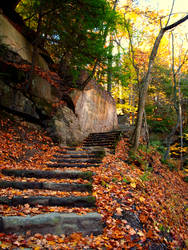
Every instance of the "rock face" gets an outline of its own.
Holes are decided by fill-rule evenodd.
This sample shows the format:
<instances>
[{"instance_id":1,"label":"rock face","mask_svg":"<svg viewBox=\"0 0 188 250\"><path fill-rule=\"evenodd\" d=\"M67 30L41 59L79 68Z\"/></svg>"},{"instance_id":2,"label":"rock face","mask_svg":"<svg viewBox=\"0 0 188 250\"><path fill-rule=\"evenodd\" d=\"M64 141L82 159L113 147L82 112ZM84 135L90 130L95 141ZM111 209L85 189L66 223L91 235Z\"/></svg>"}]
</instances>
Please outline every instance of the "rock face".
<instances>
[{"instance_id":1,"label":"rock face","mask_svg":"<svg viewBox=\"0 0 188 250\"><path fill-rule=\"evenodd\" d=\"M0 67L2 72L5 72L9 76L4 78L0 82L0 106L5 109L23 117L31 122L35 119L36 122L46 127L50 135L63 145L77 145L92 132L103 132L112 130L117 128L118 126L115 103L112 97L107 92L97 85L94 80L90 80L86 85L83 90L74 89L67 97L62 90L58 90L47 81L39 76L35 76L26 94L24 91L24 86L19 87L19 83L24 83L28 78L28 74L9 65L10 62L15 65L31 64L32 60L32 54L33 48L31 43L23 36L12 22L0 12L0 48L5 45L6 48L5 59L0 57ZM43 71L48 71L49 69L48 64L43 57L39 54L37 60L37 66ZM83 87L82 84L87 79L88 75L86 72L81 72L78 87ZM65 104L56 109L55 105L63 100ZM22 79L20 81L20 74L22 75Z\"/></svg>"},{"instance_id":2,"label":"rock face","mask_svg":"<svg viewBox=\"0 0 188 250\"><path fill-rule=\"evenodd\" d=\"M0 79L0 105L1 105L14 111L16 111L21 112L25 114L32 115L34 118L39 119L39 117L37 113L34 105L31 100L30 100L26 97L19 91L14 90L11 86L7 85L2 81Z\"/></svg>"},{"instance_id":3,"label":"rock face","mask_svg":"<svg viewBox=\"0 0 188 250\"><path fill-rule=\"evenodd\" d=\"M78 117L80 126L82 131L86 134L93 132L104 132L116 129L118 128L118 122L117 118L115 101L114 100L109 93L102 89L102 87L98 86L94 80L91 80L82 91L76 90L72 93L72 97L75 108L75 112Z\"/></svg>"},{"instance_id":4,"label":"rock face","mask_svg":"<svg viewBox=\"0 0 188 250\"><path fill-rule=\"evenodd\" d=\"M0 14L0 33L3 44L4 43L10 46L12 50L19 54L23 59L31 63L32 61L32 46L24 37L9 21L3 14ZM49 70L48 65L42 56L38 55L37 60L37 65L40 67L45 70Z\"/></svg>"},{"instance_id":5,"label":"rock face","mask_svg":"<svg viewBox=\"0 0 188 250\"><path fill-rule=\"evenodd\" d=\"M80 128L79 122L78 119L71 109L67 108L69 107L63 106L65 107L60 108L54 116L50 122L51 124L48 129L52 136L56 138L58 142L62 145L69 145L73 146L78 144L82 142L84 138L84 135Z\"/></svg>"},{"instance_id":6,"label":"rock face","mask_svg":"<svg viewBox=\"0 0 188 250\"><path fill-rule=\"evenodd\" d=\"M32 62L32 58L33 48L31 43L27 41L27 39L11 24L7 18L7 17L2 14L0 14L0 38L1 38L0 42L7 45L10 50L14 52L19 55L21 59L26 61L26 62L30 63ZM31 89L32 93L38 97L43 99L49 102L53 101L54 97L52 93L51 86L45 79L36 76L33 80L32 83ZM36 59L36 65L40 67L43 70L49 70L48 64L43 57L39 54Z\"/></svg>"}]
</instances>

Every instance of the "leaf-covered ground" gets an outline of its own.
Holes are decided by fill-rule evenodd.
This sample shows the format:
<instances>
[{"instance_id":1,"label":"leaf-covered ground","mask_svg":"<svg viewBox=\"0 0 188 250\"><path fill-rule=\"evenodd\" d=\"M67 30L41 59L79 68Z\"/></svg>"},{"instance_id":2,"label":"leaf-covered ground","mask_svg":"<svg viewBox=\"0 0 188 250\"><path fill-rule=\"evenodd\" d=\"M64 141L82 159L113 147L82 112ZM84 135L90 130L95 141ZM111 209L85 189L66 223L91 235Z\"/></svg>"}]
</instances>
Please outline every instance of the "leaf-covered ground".
<instances>
[{"instance_id":1,"label":"leaf-covered ground","mask_svg":"<svg viewBox=\"0 0 188 250\"><path fill-rule=\"evenodd\" d=\"M160 159L160 155L154 148L150 148L147 153L143 150L138 151L137 157L129 158L129 143L127 138L122 138L117 146L115 155L110 154L104 158L100 167L96 168L86 168L95 172L93 187L93 194L97 199L97 211L102 215L105 224L104 233L98 236L92 236L84 237L80 234L76 233L67 237L63 235L60 236L33 234L32 236L28 230L27 235L9 235L0 233L0 249L28 248L37 249L141 249L186 249L187 240L186 195L187 185L183 180L179 171L170 171L167 166L161 164ZM44 131L40 131L36 130L24 122L19 123L1 120L0 137L0 169L4 168L23 169L30 169L51 170L46 164L59 147L54 145L49 137L45 135ZM95 210L86 208L72 208L50 207L38 206L33 208L27 204L23 206L11 207L0 205L0 212L1 216L21 215L23 216L40 214L48 212L75 212L79 214L83 214ZM30 190L19 190L8 188L0 190L0 196L7 195L11 197L14 195L34 195L36 191ZM0 174L2 180L35 181L35 178L19 178L7 177ZM55 191L50 191L52 195L65 196L70 193ZM41 192L40 194L45 195L43 190L36 190L37 195ZM86 180L79 179L79 183L86 183ZM60 180L52 179L51 182L60 182ZM45 181L45 179L40 179L37 181ZM83 167L80 171L86 171ZM80 195L78 191L74 195Z\"/></svg>"}]
</instances>

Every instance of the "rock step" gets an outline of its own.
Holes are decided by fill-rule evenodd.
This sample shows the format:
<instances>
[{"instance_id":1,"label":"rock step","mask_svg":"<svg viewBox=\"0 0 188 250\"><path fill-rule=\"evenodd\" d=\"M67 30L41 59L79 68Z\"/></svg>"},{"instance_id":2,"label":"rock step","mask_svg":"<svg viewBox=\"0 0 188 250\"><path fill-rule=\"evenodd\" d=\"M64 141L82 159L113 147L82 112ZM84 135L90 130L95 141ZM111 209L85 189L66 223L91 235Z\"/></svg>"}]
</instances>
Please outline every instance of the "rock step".
<instances>
[{"instance_id":1,"label":"rock step","mask_svg":"<svg viewBox=\"0 0 188 250\"><path fill-rule=\"evenodd\" d=\"M86 145L88 143L93 143L104 144L102 143L107 144L113 144L117 141L112 140L114 141L108 140L103 141L101 140L86 140L88 141L84 141L83 144Z\"/></svg>"},{"instance_id":2,"label":"rock step","mask_svg":"<svg viewBox=\"0 0 188 250\"><path fill-rule=\"evenodd\" d=\"M75 151L77 150L73 151L63 151L59 150L55 151L59 154L66 155L68 154L69 156L70 154L79 155L83 154L94 155L94 156L96 155L98 156L100 152L101 154L105 151L101 150L97 150L99 151L91 150L89 147L87 151Z\"/></svg>"},{"instance_id":3,"label":"rock step","mask_svg":"<svg viewBox=\"0 0 188 250\"><path fill-rule=\"evenodd\" d=\"M94 142L96 143L92 142L94 143L88 143L90 142L86 143L88 142L84 143L86 145L91 147L92 146L107 146L111 147L114 146L115 143L106 143Z\"/></svg>"},{"instance_id":4,"label":"rock step","mask_svg":"<svg viewBox=\"0 0 188 250\"><path fill-rule=\"evenodd\" d=\"M27 189L37 189L54 190L70 192L72 191L87 192L91 192L92 190L92 186L89 182L89 184L71 183L61 183L43 182L27 182L9 181L0 181L0 188L9 188L9 187L22 190Z\"/></svg>"},{"instance_id":5,"label":"rock step","mask_svg":"<svg viewBox=\"0 0 188 250\"><path fill-rule=\"evenodd\" d=\"M96 133L98 132L94 133L90 133L89 136L98 135L105 135L103 136L108 135L106 136L111 135L118 135L122 132L120 131L107 131L109 132L104 132Z\"/></svg>"},{"instance_id":6,"label":"rock step","mask_svg":"<svg viewBox=\"0 0 188 250\"><path fill-rule=\"evenodd\" d=\"M97 140L104 141L113 141L117 139L116 137L112 138L107 137L109 138L101 138L93 137L89 137L84 140L85 141L91 140L94 141L92 140L97 141Z\"/></svg>"},{"instance_id":7,"label":"rock step","mask_svg":"<svg viewBox=\"0 0 188 250\"><path fill-rule=\"evenodd\" d=\"M101 160L91 159L81 159L83 160L77 159L67 159L61 158L58 158L54 159L50 159L51 162L64 163L101 163Z\"/></svg>"},{"instance_id":8,"label":"rock step","mask_svg":"<svg viewBox=\"0 0 188 250\"><path fill-rule=\"evenodd\" d=\"M62 155L64 154L59 155L61 154L56 155L56 154L52 156L55 158L63 158L61 159L66 158L70 158L75 159L80 158L78 159L91 158L95 158L98 156L93 154L88 155L87 153L87 155L75 154L76 155L72 154L66 154Z\"/></svg>"},{"instance_id":9,"label":"rock step","mask_svg":"<svg viewBox=\"0 0 188 250\"><path fill-rule=\"evenodd\" d=\"M103 144L110 143L114 143L117 141L115 140L87 140L89 141L84 141L83 144L84 145L87 143L98 143Z\"/></svg>"},{"instance_id":10,"label":"rock step","mask_svg":"<svg viewBox=\"0 0 188 250\"><path fill-rule=\"evenodd\" d=\"M48 214L44 214L33 216L28 216L24 217L18 216L12 216L0 217L0 233L14 233L16 234L25 233L28 231L30 231L32 235L36 233L45 234L51 234L60 235L62 234L69 235L75 232L81 233L85 236L90 234L97 235L102 234L103 228L102 218L100 214L96 213L89 213L85 215L78 215L74 213L52 213Z\"/></svg>"},{"instance_id":11,"label":"rock step","mask_svg":"<svg viewBox=\"0 0 188 250\"><path fill-rule=\"evenodd\" d=\"M76 147L69 147L65 146L60 148L62 148L62 150L76 150Z\"/></svg>"},{"instance_id":12,"label":"rock step","mask_svg":"<svg viewBox=\"0 0 188 250\"><path fill-rule=\"evenodd\" d=\"M78 151L80 147L79 148L77 147L68 147L64 146L66 147L59 147L61 148L63 152L68 151ZM81 147L81 150L83 150L87 151L87 148L85 147ZM60 149L60 151L61 151L61 150Z\"/></svg>"},{"instance_id":13,"label":"rock step","mask_svg":"<svg viewBox=\"0 0 188 250\"><path fill-rule=\"evenodd\" d=\"M96 140L98 141L89 141L83 142L84 145L91 144L95 144L104 145L109 144L113 144L116 142L114 141L102 141L98 140L100 141Z\"/></svg>"},{"instance_id":14,"label":"rock step","mask_svg":"<svg viewBox=\"0 0 188 250\"><path fill-rule=\"evenodd\" d=\"M100 139L104 140L109 139L116 139L120 136L118 135L110 135L106 136L102 135L93 135L91 136L92 135L88 136L85 140L90 139Z\"/></svg>"},{"instance_id":15,"label":"rock step","mask_svg":"<svg viewBox=\"0 0 188 250\"><path fill-rule=\"evenodd\" d=\"M70 168L76 168L74 167L81 168L94 167L98 167L101 165L97 164L69 164L59 163L55 164L57 163L54 163L50 164L45 164L49 167L54 168L67 168L65 167Z\"/></svg>"},{"instance_id":16,"label":"rock step","mask_svg":"<svg viewBox=\"0 0 188 250\"><path fill-rule=\"evenodd\" d=\"M95 197L91 196L73 196L58 198L60 197L50 196L31 196L27 198L20 196L15 196L12 198L7 197L9 196L1 196L0 199L0 204L11 206L16 206L21 205L28 204L33 207L37 205L48 206L53 206L72 207L95 207L95 201L96 201Z\"/></svg>"},{"instance_id":17,"label":"rock step","mask_svg":"<svg viewBox=\"0 0 188 250\"><path fill-rule=\"evenodd\" d=\"M85 172L77 171L58 171L60 170L51 171L33 170L15 169L4 169L0 172L3 174L9 176L21 177L34 178L57 179L76 179L80 178L88 180L92 180L93 173L90 171L83 171Z\"/></svg>"}]
</instances>

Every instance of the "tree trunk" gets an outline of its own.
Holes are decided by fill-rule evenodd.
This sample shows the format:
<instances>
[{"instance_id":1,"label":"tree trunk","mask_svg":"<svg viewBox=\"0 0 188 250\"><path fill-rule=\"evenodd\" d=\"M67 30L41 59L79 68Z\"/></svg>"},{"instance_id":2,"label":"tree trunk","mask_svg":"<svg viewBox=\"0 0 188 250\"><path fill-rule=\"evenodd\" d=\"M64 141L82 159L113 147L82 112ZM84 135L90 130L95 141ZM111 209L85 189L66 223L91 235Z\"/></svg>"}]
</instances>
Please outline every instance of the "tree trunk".
<instances>
[{"instance_id":1,"label":"tree trunk","mask_svg":"<svg viewBox=\"0 0 188 250\"><path fill-rule=\"evenodd\" d=\"M145 103L148 87L151 81L151 73L153 66L154 62L160 42L165 32L163 29L161 29L155 41L155 43L152 50L149 61L148 70L146 75L142 82L142 84L139 96L138 111L136 125L134 136L133 141L134 139L133 147L133 151L136 151L138 147L141 133L143 117L144 112L145 108Z\"/></svg>"},{"instance_id":2,"label":"tree trunk","mask_svg":"<svg viewBox=\"0 0 188 250\"><path fill-rule=\"evenodd\" d=\"M108 58L108 62L107 77L107 91L110 92L111 92L112 88L112 60L113 54L112 56L113 46L113 35L111 32L110 36L109 49ZM113 5L113 9L115 12L118 2L118 0L115 0ZM107 37L107 34L106 35Z\"/></svg>"},{"instance_id":3,"label":"tree trunk","mask_svg":"<svg viewBox=\"0 0 188 250\"><path fill-rule=\"evenodd\" d=\"M113 44L112 35L111 33L110 38L109 51L108 58L108 62L107 77L107 91L110 92L111 92L112 88L112 56Z\"/></svg>"},{"instance_id":4,"label":"tree trunk","mask_svg":"<svg viewBox=\"0 0 188 250\"><path fill-rule=\"evenodd\" d=\"M137 149L139 144L139 140L140 138L142 125L143 115L145 107L145 103L148 87L151 81L151 73L156 55L157 53L160 42L165 32L173 28L174 28L184 22L188 19L188 15L185 16L185 17L172 24L161 29L156 39L150 56L148 68L145 78L142 80L142 84L141 89L139 96L138 110L136 126L135 130L133 134L133 151L134 153Z\"/></svg>"}]
</instances>

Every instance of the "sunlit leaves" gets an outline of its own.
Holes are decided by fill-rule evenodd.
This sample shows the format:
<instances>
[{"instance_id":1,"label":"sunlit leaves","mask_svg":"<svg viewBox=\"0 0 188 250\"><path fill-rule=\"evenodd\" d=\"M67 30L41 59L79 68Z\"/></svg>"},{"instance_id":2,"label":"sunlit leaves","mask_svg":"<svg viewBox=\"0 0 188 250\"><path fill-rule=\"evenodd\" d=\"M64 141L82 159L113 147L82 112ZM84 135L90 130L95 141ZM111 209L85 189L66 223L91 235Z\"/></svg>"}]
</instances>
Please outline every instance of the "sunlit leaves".
<instances>
[{"instance_id":1,"label":"sunlit leaves","mask_svg":"<svg viewBox=\"0 0 188 250\"><path fill-rule=\"evenodd\" d=\"M96 236L93 235L84 237L79 233L75 233L67 237L64 235L54 235L50 234L42 235L39 233L32 235L29 229L26 235L9 235L1 233L0 247L3 249L15 247L29 247L33 249L42 249L46 248L59 249L82 249L87 248L100 249L105 247L109 249L128 249L133 246L141 249L148 247L148 242L162 242L172 249L179 247L186 237L186 230L185 209L186 201L184 197L184 192L186 187L180 176L174 172L169 171L168 167L161 165L160 156L153 147L148 152L144 151L144 147L139 150L137 156L142 162L147 162L152 164L152 168L149 175L144 179L140 178L148 171L146 166L140 164L137 158L129 158L129 144L128 139L123 138L117 145L115 155L110 154L104 158L101 166L97 168L91 168L95 173L93 187L93 194L96 198L97 202L97 210L101 215L106 225L103 234ZM45 164L58 148L50 142L48 137L36 131L28 130L26 125L17 127L15 122L14 127L9 123L2 121L0 135L2 140L0 146L0 151L2 156L1 166L9 168L42 169L48 169ZM73 212L81 214L93 211L91 209L75 208L68 208L40 206L31 207L28 203L23 206L10 207L5 205L0 205L0 213L7 216L14 215L22 216L53 212ZM20 155L25 153L24 149L31 145L40 149L30 158L20 162L16 162ZM142 225L142 228L134 228L128 219L123 217L127 211L136 215ZM161 232L170 233L173 237L172 242L168 241ZM25 140L21 141L20 134L25 131ZM14 159L10 158L13 146L15 152ZM12 194L18 191L11 189ZM52 182L58 182L58 180L53 179ZM1 179L6 177L0 175ZM23 182L27 179L23 177Z\"/></svg>"}]
</instances>

